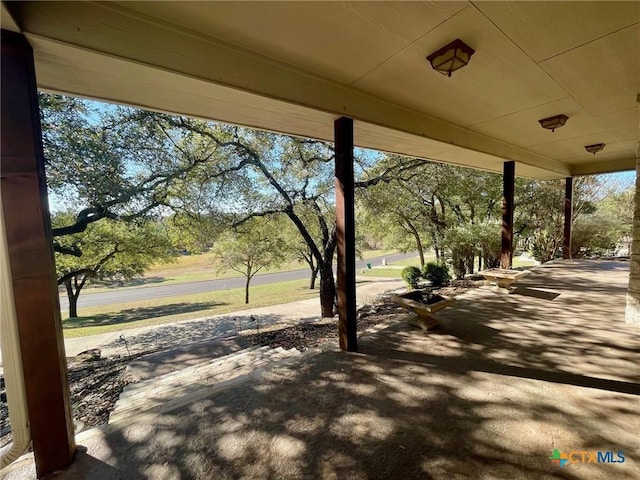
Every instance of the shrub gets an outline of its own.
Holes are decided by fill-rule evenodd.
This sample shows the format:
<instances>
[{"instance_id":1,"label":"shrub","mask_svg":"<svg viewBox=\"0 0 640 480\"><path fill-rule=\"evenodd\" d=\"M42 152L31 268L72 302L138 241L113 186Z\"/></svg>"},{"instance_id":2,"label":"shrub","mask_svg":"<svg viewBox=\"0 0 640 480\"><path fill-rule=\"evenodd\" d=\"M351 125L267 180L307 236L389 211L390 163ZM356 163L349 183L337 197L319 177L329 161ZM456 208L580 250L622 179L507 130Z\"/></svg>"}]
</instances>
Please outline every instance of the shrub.
<instances>
[{"instance_id":1,"label":"shrub","mask_svg":"<svg viewBox=\"0 0 640 480\"><path fill-rule=\"evenodd\" d=\"M479 253L484 261L484 269L500 267L501 247L501 224L496 221L489 220L473 226L478 243L477 245ZM517 254L514 251L514 256Z\"/></svg>"},{"instance_id":2,"label":"shrub","mask_svg":"<svg viewBox=\"0 0 640 480\"><path fill-rule=\"evenodd\" d=\"M425 265L423 272L423 277L431 282L432 286L436 287L447 286L451 278L449 272L448 267L444 264L430 262Z\"/></svg>"},{"instance_id":3,"label":"shrub","mask_svg":"<svg viewBox=\"0 0 640 480\"><path fill-rule=\"evenodd\" d=\"M474 260L476 252L478 240L472 227L468 225L460 225L452 228L447 231L445 235L444 242L445 247L447 247L451 254L451 260L453 271L457 279L464 279L466 274L473 272L474 264Z\"/></svg>"},{"instance_id":4,"label":"shrub","mask_svg":"<svg viewBox=\"0 0 640 480\"><path fill-rule=\"evenodd\" d=\"M421 277L421 272L419 268L414 266L408 266L403 268L401 272L401 276L410 287L414 288L418 288L418 283Z\"/></svg>"}]
</instances>

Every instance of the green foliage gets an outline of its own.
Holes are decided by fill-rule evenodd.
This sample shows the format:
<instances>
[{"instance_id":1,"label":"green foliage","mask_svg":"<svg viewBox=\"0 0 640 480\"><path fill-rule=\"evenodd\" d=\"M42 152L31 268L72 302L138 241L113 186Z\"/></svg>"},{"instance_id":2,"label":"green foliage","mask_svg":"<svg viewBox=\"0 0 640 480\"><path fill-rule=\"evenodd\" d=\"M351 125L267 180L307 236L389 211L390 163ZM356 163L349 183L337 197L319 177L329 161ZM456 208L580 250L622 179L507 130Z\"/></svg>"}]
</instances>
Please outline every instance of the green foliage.
<instances>
[{"instance_id":1,"label":"green foliage","mask_svg":"<svg viewBox=\"0 0 640 480\"><path fill-rule=\"evenodd\" d=\"M404 281L412 288L417 288L421 277L421 272L419 268L415 266L407 266L402 269L401 274Z\"/></svg>"},{"instance_id":2,"label":"green foliage","mask_svg":"<svg viewBox=\"0 0 640 480\"><path fill-rule=\"evenodd\" d=\"M620 241L621 237L620 226L616 223L615 219L601 213L595 213L577 219L573 224L571 241L572 253L573 258L606 255L611 255L615 252L616 244Z\"/></svg>"},{"instance_id":3,"label":"green foliage","mask_svg":"<svg viewBox=\"0 0 640 480\"><path fill-rule=\"evenodd\" d=\"M56 270L59 278L81 271L88 273L92 281L119 281L128 280L142 274L154 263L167 262L174 258L173 249L168 237L162 225L149 221L130 223L107 220L90 224L84 232L60 238L61 245L68 247L77 246L82 253L81 257L56 253ZM67 212L55 215L51 220L54 227L73 220L73 214ZM82 278L85 274L79 274Z\"/></svg>"},{"instance_id":4,"label":"green foliage","mask_svg":"<svg viewBox=\"0 0 640 480\"><path fill-rule=\"evenodd\" d=\"M516 193L516 202L514 216L514 230L518 232L526 250L530 250L535 258L542 263L558 257L561 251L563 235L564 217L563 207L564 203L563 182L559 181L544 181L540 182L521 179L516 179L515 189Z\"/></svg>"},{"instance_id":5,"label":"green foliage","mask_svg":"<svg viewBox=\"0 0 640 480\"><path fill-rule=\"evenodd\" d=\"M521 179L516 179L516 201L514 222L515 226L514 230L518 235L524 249L532 251L534 258L543 263L562 255L562 250L564 223L564 181L532 181ZM573 222L577 221L580 217L594 212L596 207L594 200L604 195L602 178L592 176L586 176L574 178L573 207Z\"/></svg>"},{"instance_id":6,"label":"green foliage","mask_svg":"<svg viewBox=\"0 0 640 480\"><path fill-rule=\"evenodd\" d=\"M368 232L373 232L373 237L381 240L389 247L403 251L418 250L422 267L424 264L424 250L430 247L434 249L437 258L444 257L445 233L456 226L471 225L491 221L499 216L501 181L500 175L457 167L449 165L424 162L404 178L397 179L388 183L381 183L367 190L360 198L362 209L360 213L366 221ZM380 163L376 168L383 168L394 161L395 156L391 156Z\"/></svg>"},{"instance_id":7,"label":"green foliage","mask_svg":"<svg viewBox=\"0 0 640 480\"><path fill-rule=\"evenodd\" d=\"M448 230L445 235L444 244L451 254L452 267L457 279L464 279L467 273L473 273L474 261L477 245L477 239L472 225L459 225Z\"/></svg>"},{"instance_id":8,"label":"green foliage","mask_svg":"<svg viewBox=\"0 0 640 480\"><path fill-rule=\"evenodd\" d=\"M170 239L172 243L178 251L185 251L191 254L205 253L209 251L218 237L226 226L224 221L211 215L188 215L177 213L172 215L163 222Z\"/></svg>"},{"instance_id":9,"label":"green foliage","mask_svg":"<svg viewBox=\"0 0 640 480\"><path fill-rule=\"evenodd\" d=\"M448 285L451 279L448 268L446 264L433 262L428 262L425 266L422 272L423 277L431 282L432 286L439 287Z\"/></svg>"},{"instance_id":10,"label":"green foliage","mask_svg":"<svg viewBox=\"0 0 640 480\"><path fill-rule=\"evenodd\" d=\"M495 268L500 265L501 247L501 224L496 220L487 220L487 221L471 226L477 242L477 246L478 252L481 256L484 262L484 268Z\"/></svg>"},{"instance_id":11,"label":"green foliage","mask_svg":"<svg viewBox=\"0 0 640 480\"><path fill-rule=\"evenodd\" d=\"M275 222L270 222L269 219L254 218L244 223L241 227L227 231L216 243L213 250L220 262L220 270L231 269L241 274L246 278L245 303L249 303L249 287L251 279L263 268L279 266L285 259L285 250L281 248L283 242Z\"/></svg>"},{"instance_id":12,"label":"green foliage","mask_svg":"<svg viewBox=\"0 0 640 480\"><path fill-rule=\"evenodd\" d=\"M156 222L138 219L138 221L127 223L120 221L105 220L89 224L83 232L64 236L59 239L58 246L64 249L82 252L81 256L77 256L56 252L56 270L59 285L65 285L69 302L69 317L77 317L77 300L83 288L88 282L123 281L143 274L153 263L168 262L174 258L174 249L162 225ZM68 212L56 214L52 219L53 228L73 223L74 214Z\"/></svg>"},{"instance_id":13,"label":"green foliage","mask_svg":"<svg viewBox=\"0 0 640 480\"><path fill-rule=\"evenodd\" d=\"M616 225L615 230L619 233L620 237L631 237L633 228L634 203L635 187L631 186L624 189L611 188L603 198L596 202L596 210L603 215L615 221Z\"/></svg>"},{"instance_id":14,"label":"green foliage","mask_svg":"<svg viewBox=\"0 0 640 480\"><path fill-rule=\"evenodd\" d=\"M587 214L577 218L573 224L571 245L572 245L572 257L585 257L615 254L618 244L631 236L633 223L633 200L634 196L633 187L622 191L610 190L603 198L592 201L592 207Z\"/></svg>"}]
</instances>

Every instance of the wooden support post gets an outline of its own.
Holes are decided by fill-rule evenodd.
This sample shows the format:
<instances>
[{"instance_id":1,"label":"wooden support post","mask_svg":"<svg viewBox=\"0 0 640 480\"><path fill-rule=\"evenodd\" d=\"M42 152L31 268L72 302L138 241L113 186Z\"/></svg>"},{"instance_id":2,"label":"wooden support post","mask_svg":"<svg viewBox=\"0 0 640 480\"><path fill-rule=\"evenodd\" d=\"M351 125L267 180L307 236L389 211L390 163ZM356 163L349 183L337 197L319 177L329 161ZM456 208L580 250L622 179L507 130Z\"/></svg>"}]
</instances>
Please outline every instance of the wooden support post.
<instances>
[{"instance_id":1,"label":"wooden support post","mask_svg":"<svg viewBox=\"0 0 640 480\"><path fill-rule=\"evenodd\" d=\"M28 415L38 478L66 467L72 462L75 444L58 296L46 186L34 61L32 49L22 34L1 30L1 152L0 165L1 177L0 190L2 197L23 367Z\"/></svg>"},{"instance_id":2,"label":"wooden support post","mask_svg":"<svg viewBox=\"0 0 640 480\"><path fill-rule=\"evenodd\" d=\"M337 304L339 319L339 341L341 349L349 351L357 351L355 262L356 258L355 241L354 181L353 150L353 119L342 117L335 121L335 172L336 206L337 282Z\"/></svg>"},{"instance_id":3,"label":"wooden support post","mask_svg":"<svg viewBox=\"0 0 640 480\"><path fill-rule=\"evenodd\" d=\"M506 269L510 269L512 264L513 248L513 227L514 205L515 164L513 161L504 162L503 177L502 221L502 239L501 262L501 268Z\"/></svg>"},{"instance_id":4,"label":"wooden support post","mask_svg":"<svg viewBox=\"0 0 640 480\"><path fill-rule=\"evenodd\" d=\"M573 185L573 177L567 177L565 187L564 210L564 223L563 246L563 259L571 259L571 242L572 220L572 207Z\"/></svg>"}]
</instances>

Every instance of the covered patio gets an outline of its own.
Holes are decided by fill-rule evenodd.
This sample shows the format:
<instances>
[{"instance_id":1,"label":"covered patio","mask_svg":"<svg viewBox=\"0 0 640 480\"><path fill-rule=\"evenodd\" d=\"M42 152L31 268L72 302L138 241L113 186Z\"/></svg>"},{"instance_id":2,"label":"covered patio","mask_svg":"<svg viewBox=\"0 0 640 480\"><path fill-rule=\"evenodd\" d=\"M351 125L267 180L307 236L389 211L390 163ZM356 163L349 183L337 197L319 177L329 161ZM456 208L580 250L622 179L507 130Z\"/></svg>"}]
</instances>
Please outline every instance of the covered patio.
<instances>
[{"instance_id":1,"label":"covered patio","mask_svg":"<svg viewBox=\"0 0 640 480\"><path fill-rule=\"evenodd\" d=\"M404 314L390 316L383 329L360 336L360 352L345 354L334 348L306 355L294 363L164 414L138 418L134 424L110 426L80 434L77 440L81 448L72 467L53 479L172 478L499 478L636 479L640 474L639 416L636 407L640 394L640 341L635 327L618 324L624 308L628 261L563 260L535 268L512 295L499 295L487 286L460 296L455 305L439 314L443 329L426 334L407 325ZM614 461L623 451L624 463L588 463L587 453L612 451ZM27 460L10 467L7 480L35 474L33 463ZM560 467L549 459L554 448L571 457L571 464Z\"/></svg>"},{"instance_id":2,"label":"covered patio","mask_svg":"<svg viewBox=\"0 0 640 480\"><path fill-rule=\"evenodd\" d=\"M26 413L39 477L70 465L75 447L55 278L36 89L97 99L335 142L339 330L341 349L360 354L329 353L310 358L303 369L269 377L247 398L267 402L241 418L271 422L267 409L286 411L278 384L302 395L317 381L319 404L298 404L304 415L335 416L348 431L346 446L359 444L363 457L356 462L334 437L309 419L304 441L272 438L270 454L255 446L252 455L234 450L234 441L219 443L245 420L209 426L207 443L193 439L196 450L190 452L180 438L191 410L167 416L165 435L133 426L120 443L109 440L124 476L172 476L170 468L206 468L197 474L207 478L226 461L234 468L256 468L255 476L333 475L322 459L298 463L308 446L327 453L329 469L360 467L353 472L385 472L382 464L412 466L437 477L439 470L467 474L506 447L504 468L529 468L542 474L552 468L525 456L551 448L546 442L486 439L504 429L509 407L528 421L540 422L541 412L578 419L590 412L602 419L597 429L567 425L556 438L606 447L608 428L623 429L638 419L627 405L637 392L637 365L627 360L637 354L637 325L640 314L640 247L633 249L629 281L627 264L584 276L591 266L563 263L541 269L545 287L564 291L558 296L533 290L506 297L478 294L477 303L458 302L442 335L420 337L399 329L357 344L355 308L355 248L353 148L358 146L503 173L502 267L509 268L513 251L513 177L565 180L565 257L570 256L572 177L634 169L637 163L640 60L640 5L636 2L351 2L335 3L308 2L1 2L2 49L2 148L3 274L3 318L15 317L15 349L25 390L18 395ZM448 78L433 70L427 57L458 38L474 51L466 66ZM233 389L196 407L196 415L231 415L252 404L231 402L242 391ZM504 401L495 422L465 417L475 404L496 396ZM407 415L377 430L364 409L385 397L373 412L383 417L393 411ZM405 462L397 451L377 450L388 438L396 438L415 463ZM561 388L582 389L571 410L556 410L565 396ZM91 451L83 460L114 471L108 455ZM458 417L460 430L446 441L447 415ZM484 441L473 441L477 422L488 425ZM454 460L455 439L463 439L462 451L468 453ZM405 384L407 397L393 395L394 382ZM428 390L410 391L426 379L432 382ZM291 461L279 463L280 449L290 452ZM640 209L637 205L635 239L640 236ZM565 118L552 130L543 120ZM419 441L405 445L403 435L411 433ZM595 157L586 147L605 144ZM146 472L136 458L159 469ZM148 456L163 450L167 456L162 461ZM165 438L169 444L165 451L153 443ZM567 364L560 357L574 353L574 362ZM355 414L346 410L352 401L359 408ZM207 451L216 445L233 450ZM559 440L550 446L569 449ZM466 392L470 380L478 389ZM274 387L273 399L264 393Z\"/></svg>"}]
</instances>

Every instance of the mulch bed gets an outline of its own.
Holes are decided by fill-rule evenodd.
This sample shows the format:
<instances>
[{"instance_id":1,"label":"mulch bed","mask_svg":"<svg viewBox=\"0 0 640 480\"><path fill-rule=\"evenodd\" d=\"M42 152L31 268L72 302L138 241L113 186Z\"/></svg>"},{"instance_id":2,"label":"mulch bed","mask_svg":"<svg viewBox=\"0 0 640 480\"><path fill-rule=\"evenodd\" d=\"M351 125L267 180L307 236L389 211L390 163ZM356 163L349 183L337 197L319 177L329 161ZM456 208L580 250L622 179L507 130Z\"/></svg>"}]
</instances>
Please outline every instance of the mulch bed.
<instances>
[{"instance_id":1,"label":"mulch bed","mask_svg":"<svg viewBox=\"0 0 640 480\"><path fill-rule=\"evenodd\" d=\"M85 429L100 425L106 424L110 413L124 387L129 383L125 374L125 368L131 359L120 357L108 357L84 362L69 361L68 371L72 408L74 419L79 420ZM11 441L10 428L4 381L4 377L0 377L0 448Z\"/></svg>"},{"instance_id":2,"label":"mulch bed","mask_svg":"<svg viewBox=\"0 0 640 480\"><path fill-rule=\"evenodd\" d=\"M412 292L402 295L403 298L414 301L429 305L445 300L441 295L434 294L428 291L423 291L417 290Z\"/></svg>"}]
</instances>

